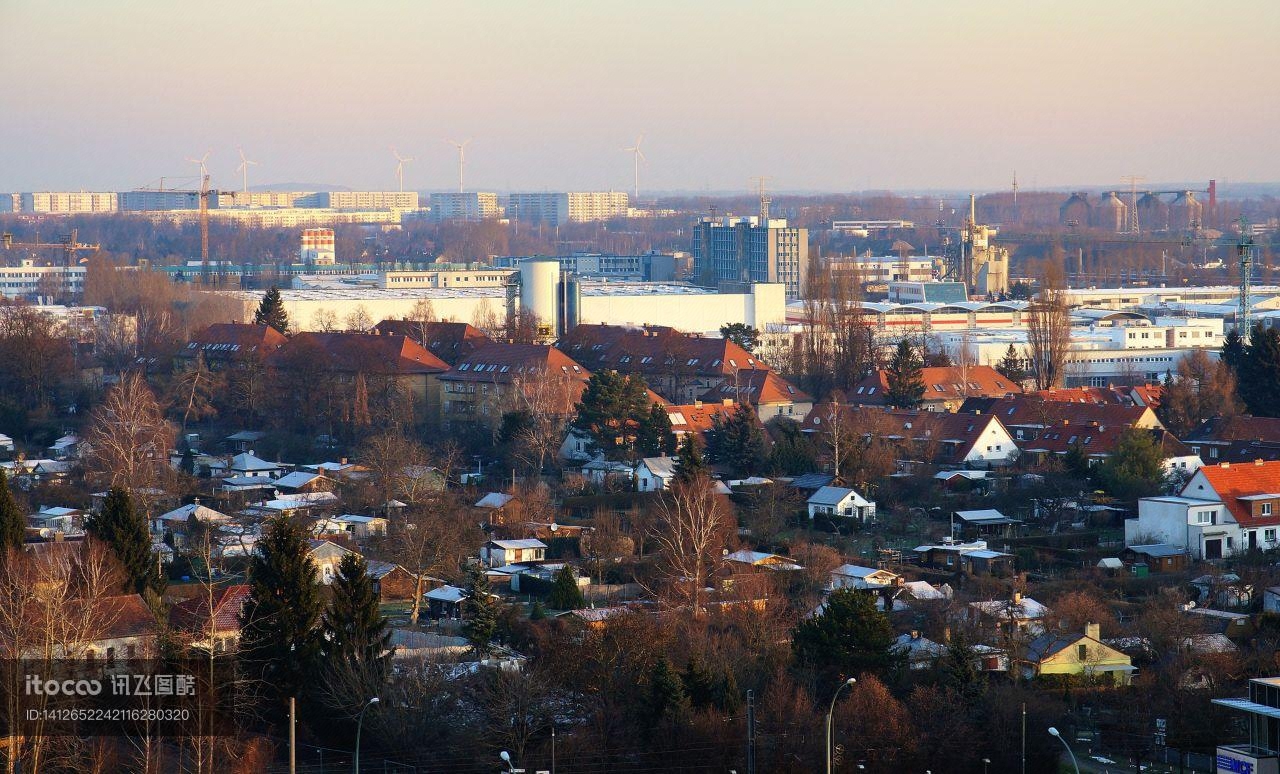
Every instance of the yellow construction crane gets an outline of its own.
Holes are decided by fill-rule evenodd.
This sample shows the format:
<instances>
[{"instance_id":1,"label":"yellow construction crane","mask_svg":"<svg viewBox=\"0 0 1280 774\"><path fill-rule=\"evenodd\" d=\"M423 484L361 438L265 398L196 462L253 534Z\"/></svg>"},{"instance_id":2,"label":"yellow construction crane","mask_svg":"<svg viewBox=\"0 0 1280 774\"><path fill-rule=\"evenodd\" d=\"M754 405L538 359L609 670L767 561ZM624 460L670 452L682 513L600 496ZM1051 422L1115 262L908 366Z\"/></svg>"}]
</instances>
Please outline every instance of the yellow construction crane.
<instances>
[{"instance_id":1,"label":"yellow construction crane","mask_svg":"<svg viewBox=\"0 0 1280 774\"><path fill-rule=\"evenodd\" d=\"M163 178L159 188L149 188L145 187L137 190L168 193L189 194L197 196L198 200L200 235L201 239L201 259L202 275L207 274L209 255L209 241L208 232L209 218L208 213L210 197L217 197L222 192L210 188L210 176L206 173L201 176L201 186L199 190L191 190L163 188Z\"/></svg>"},{"instance_id":2,"label":"yellow construction crane","mask_svg":"<svg viewBox=\"0 0 1280 774\"><path fill-rule=\"evenodd\" d=\"M68 234L61 236L56 242L40 242L38 234L34 242L16 242L12 233L6 232L0 235L0 242L5 250L14 249L38 250L55 249L63 251L66 266L72 266L78 264L77 253L83 249L97 253L100 249L100 244L89 244L78 242L78 229L72 229Z\"/></svg>"}]
</instances>

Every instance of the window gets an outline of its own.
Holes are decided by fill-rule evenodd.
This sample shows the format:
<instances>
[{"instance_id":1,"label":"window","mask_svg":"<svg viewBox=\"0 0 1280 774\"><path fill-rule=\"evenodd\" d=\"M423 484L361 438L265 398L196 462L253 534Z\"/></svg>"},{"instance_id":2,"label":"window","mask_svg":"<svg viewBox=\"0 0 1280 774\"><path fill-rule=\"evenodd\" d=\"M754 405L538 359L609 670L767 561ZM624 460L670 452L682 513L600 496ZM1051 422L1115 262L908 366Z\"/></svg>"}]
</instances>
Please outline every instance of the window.
<instances>
[{"instance_id":1,"label":"window","mask_svg":"<svg viewBox=\"0 0 1280 774\"><path fill-rule=\"evenodd\" d=\"M1276 540L1277 530L1273 528L1264 530L1264 541L1273 543L1277 541Z\"/></svg>"},{"instance_id":2,"label":"window","mask_svg":"<svg viewBox=\"0 0 1280 774\"><path fill-rule=\"evenodd\" d=\"M1208 524L1212 524L1212 511L1199 511L1194 514L1194 523L1202 525Z\"/></svg>"},{"instance_id":3,"label":"window","mask_svg":"<svg viewBox=\"0 0 1280 774\"><path fill-rule=\"evenodd\" d=\"M1272 503L1268 502L1264 502L1261 506L1261 514L1264 516L1268 516L1272 514Z\"/></svg>"},{"instance_id":4,"label":"window","mask_svg":"<svg viewBox=\"0 0 1280 774\"><path fill-rule=\"evenodd\" d=\"M1211 447L1209 450L1209 455L1210 459L1217 459L1219 455L1218 453L1219 451L1217 447Z\"/></svg>"},{"instance_id":5,"label":"window","mask_svg":"<svg viewBox=\"0 0 1280 774\"><path fill-rule=\"evenodd\" d=\"M1087 644L1079 644L1077 647L1077 655L1078 661L1083 662L1088 660L1087 648Z\"/></svg>"}]
</instances>

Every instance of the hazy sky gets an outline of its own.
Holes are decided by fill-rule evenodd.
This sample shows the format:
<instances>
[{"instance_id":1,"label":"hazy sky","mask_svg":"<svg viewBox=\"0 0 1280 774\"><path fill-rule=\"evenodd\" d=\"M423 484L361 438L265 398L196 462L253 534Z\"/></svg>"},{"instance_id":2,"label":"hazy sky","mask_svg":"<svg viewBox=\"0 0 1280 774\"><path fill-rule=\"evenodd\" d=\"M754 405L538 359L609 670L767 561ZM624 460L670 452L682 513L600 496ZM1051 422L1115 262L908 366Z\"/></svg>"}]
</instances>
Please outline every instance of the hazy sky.
<instances>
[{"instance_id":1,"label":"hazy sky","mask_svg":"<svg viewBox=\"0 0 1280 774\"><path fill-rule=\"evenodd\" d=\"M642 190L746 190L750 175L769 175L776 189L1004 188L1015 169L1023 187L1115 182L1134 173L1152 180L1280 181L1279 3L1274 0L1219 2L1168 0L1006 0L718 2L707 0L562 1L276 0L0 0L0 190L126 189L167 176L194 175L185 158L213 149L208 163L217 187L239 187L237 146L259 162L249 182L325 182L360 188L394 188L393 146L418 160L407 167L405 187L424 190L456 187L456 154L445 138L475 138L468 150L468 189L631 189L632 161L622 150L643 132Z\"/></svg>"}]
</instances>

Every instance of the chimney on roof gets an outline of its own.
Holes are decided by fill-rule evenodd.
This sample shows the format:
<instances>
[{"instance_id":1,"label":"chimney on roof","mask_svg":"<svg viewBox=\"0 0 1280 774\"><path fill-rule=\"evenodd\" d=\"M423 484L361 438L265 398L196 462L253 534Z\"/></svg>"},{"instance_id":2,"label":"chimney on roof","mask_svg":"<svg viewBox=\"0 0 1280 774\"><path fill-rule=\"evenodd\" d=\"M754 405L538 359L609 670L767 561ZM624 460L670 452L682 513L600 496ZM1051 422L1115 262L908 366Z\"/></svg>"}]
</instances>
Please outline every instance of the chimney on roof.
<instances>
[{"instance_id":1,"label":"chimney on roof","mask_svg":"<svg viewBox=\"0 0 1280 774\"><path fill-rule=\"evenodd\" d=\"M1085 636L1095 640L1100 641L1100 623L1086 623L1085 630Z\"/></svg>"},{"instance_id":2,"label":"chimney on roof","mask_svg":"<svg viewBox=\"0 0 1280 774\"><path fill-rule=\"evenodd\" d=\"M731 406L735 403L734 399L730 398L726 398L722 400L722 406Z\"/></svg>"},{"instance_id":3,"label":"chimney on roof","mask_svg":"<svg viewBox=\"0 0 1280 774\"><path fill-rule=\"evenodd\" d=\"M1260 458L1256 459L1254 464L1257 466L1262 466L1265 462Z\"/></svg>"},{"instance_id":4,"label":"chimney on roof","mask_svg":"<svg viewBox=\"0 0 1280 774\"><path fill-rule=\"evenodd\" d=\"M920 637L920 632L917 630L911 630L910 634L911 640L918 640Z\"/></svg>"},{"instance_id":5,"label":"chimney on roof","mask_svg":"<svg viewBox=\"0 0 1280 774\"><path fill-rule=\"evenodd\" d=\"M1012 596L1012 600L1013 604L1018 605L1022 604L1022 593L1018 590L1014 590Z\"/></svg>"},{"instance_id":6,"label":"chimney on roof","mask_svg":"<svg viewBox=\"0 0 1280 774\"><path fill-rule=\"evenodd\" d=\"M1220 463L1220 467L1224 469L1226 469L1230 467L1230 465L1229 461L1224 461Z\"/></svg>"},{"instance_id":7,"label":"chimney on roof","mask_svg":"<svg viewBox=\"0 0 1280 774\"><path fill-rule=\"evenodd\" d=\"M695 400L693 404L695 408L701 408L703 404L701 400Z\"/></svg>"}]
</instances>

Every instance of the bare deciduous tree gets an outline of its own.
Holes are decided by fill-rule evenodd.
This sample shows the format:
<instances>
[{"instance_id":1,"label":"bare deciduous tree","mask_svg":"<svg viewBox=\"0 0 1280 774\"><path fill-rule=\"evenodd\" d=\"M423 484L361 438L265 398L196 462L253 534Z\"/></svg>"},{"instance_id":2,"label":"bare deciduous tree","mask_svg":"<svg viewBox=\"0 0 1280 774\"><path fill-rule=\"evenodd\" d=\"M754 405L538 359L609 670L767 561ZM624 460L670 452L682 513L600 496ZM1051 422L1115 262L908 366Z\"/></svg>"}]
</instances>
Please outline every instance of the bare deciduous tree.
<instances>
[{"instance_id":1,"label":"bare deciduous tree","mask_svg":"<svg viewBox=\"0 0 1280 774\"><path fill-rule=\"evenodd\" d=\"M1053 262L1046 262L1040 289L1036 298L1028 307L1028 335L1030 367L1037 389L1048 389L1061 386L1070 338L1070 320L1065 281L1061 267Z\"/></svg>"},{"instance_id":2,"label":"bare deciduous tree","mask_svg":"<svg viewBox=\"0 0 1280 774\"><path fill-rule=\"evenodd\" d=\"M709 477L700 476L689 482L676 484L663 496L658 507L659 518L653 533L653 539L660 549L659 570L682 603L691 605L695 616L701 616L704 590L721 557L721 550L725 547L730 519L725 502L716 494Z\"/></svg>"},{"instance_id":3,"label":"bare deciduous tree","mask_svg":"<svg viewBox=\"0 0 1280 774\"><path fill-rule=\"evenodd\" d=\"M174 428L165 418L154 394L141 375L133 372L123 377L120 382L109 390L103 403L94 410L86 440L89 450L89 465L92 474L106 485L123 487L134 492L154 485L167 465L166 459L174 438Z\"/></svg>"}]
</instances>

